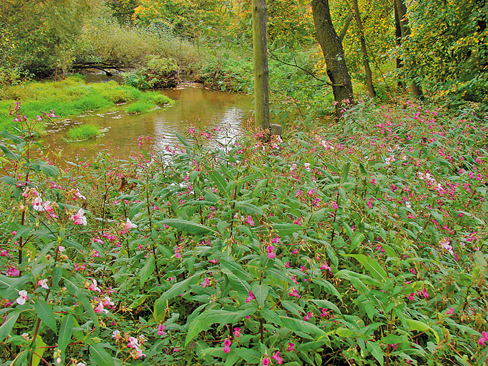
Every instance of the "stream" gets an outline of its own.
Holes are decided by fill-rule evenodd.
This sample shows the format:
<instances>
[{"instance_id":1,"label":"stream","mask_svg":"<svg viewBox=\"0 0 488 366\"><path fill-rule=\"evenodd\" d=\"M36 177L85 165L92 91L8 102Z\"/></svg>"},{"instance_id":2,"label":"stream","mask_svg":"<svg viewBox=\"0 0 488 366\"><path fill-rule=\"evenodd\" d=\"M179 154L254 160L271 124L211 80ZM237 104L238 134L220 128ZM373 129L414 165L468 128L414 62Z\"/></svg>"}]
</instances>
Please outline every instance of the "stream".
<instances>
[{"instance_id":1,"label":"stream","mask_svg":"<svg viewBox=\"0 0 488 366\"><path fill-rule=\"evenodd\" d=\"M198 84L192 84L186 83L180 88L172 90L164 90L160 92L176 101L173 106L165 107L146 113L135 115L129 115L123 111L123 105L104 112L93 112L73 117L69 120L55 122L55 124L47 126L48 132L41 141L42 145L51 151L49 158L55 163L63 165L63 161L74 161L74 159L91 160L101 151L105 151L118 158L123 159L138 151L138 136L148 136L152 138L150 143L152 151L159 151L169 144L175 146L178 142L175 132L185 136L190 126L203 129L216 131L216 139L224 139L228 136L234 137L239 135L247 120L251 117L253 105L252 96L204 89ZM106 131L103 136L80 142L65 142L67 129L78 124L91 124L99 126ZM209 140L209 144L215 143Z\"/></svg>"}]
</instances>

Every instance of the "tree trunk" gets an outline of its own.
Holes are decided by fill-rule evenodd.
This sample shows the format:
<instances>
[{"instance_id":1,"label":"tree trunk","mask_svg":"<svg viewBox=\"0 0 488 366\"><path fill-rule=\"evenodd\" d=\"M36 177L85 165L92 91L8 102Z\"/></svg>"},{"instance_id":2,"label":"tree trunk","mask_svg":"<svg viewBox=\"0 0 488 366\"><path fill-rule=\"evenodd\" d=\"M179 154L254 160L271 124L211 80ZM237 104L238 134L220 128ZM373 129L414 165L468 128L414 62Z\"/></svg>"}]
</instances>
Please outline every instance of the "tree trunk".
<instances>
[{"instance_id":1,"label":"tree trunk","mask_svg":"<svg viewBox=\"0 0 488 366\"><path fill-rule=\"evenodd\" d=\"M410 29L408 25L408 20L406 16L407 10L406 6L403 0L394 0L395 2L397 14L399 21L400 30L402 39L404 39L410 35ZM413 80L410 86L411 93L418 98L423 98L423 93L420 85L419 85Z\"/></svg>"},{"instance_id":2,"label":"tree trunk","mask_svg":"<svg viewBox=\"0 0 488 366\"><path fill-rule=\"evenodd\" d=\"M357 26L358 26L360 40L362 53L363 57L363 61L365 72L367 88L370 95L373 99L376 95L372 78L372 74L371 69L369 63L364 33L357 0L352 0L353 4Z\"/></svg>"},{"instance_id":3,"label":"tree trunk","mask_svg":"<svg viewBox=\"0 0 488 366\"><path fill-rule=\"evenodd\" d=\"M266 6L266 0L253 0L252 4L253 34L254 66L254 85L255 107L255 124L267 131L270 127L269 116L269 95L268 72L267 37L266 25L267 21Z\"/></svg>"},{"instance_id":4,"label":"tree trunk","mask_svg":"<svg viewBox=\"0 0 488 366\"><path fill-rule=\"evenodd\" d=\"M327 74L332 85L336 109L336 117L340 117L342 109L349 103L353 103L353 90L350 76L347 69L342 44L332 24L328 0L312 0L312 7L315 27L318 41L321 47L325 60L327 68Z\"/></svg>"},{"instance_id":5,"label":"tree trunk","mask_svg":"<svg viewBox=\"0 0 488 366\"><path fill-rule=\"evenodd\" d=\"M401 46L401 36L402 38L400 19L398 13L396 0L393 0L393 4L395 21L395 36L396 44L398 48ZM396 66L398 72L401 69L403 65L400 57L396 56ZM403 88L404 86L403 82L399 80L397 86L398 84L398 88Z\"/></svg>"}]
</instances>

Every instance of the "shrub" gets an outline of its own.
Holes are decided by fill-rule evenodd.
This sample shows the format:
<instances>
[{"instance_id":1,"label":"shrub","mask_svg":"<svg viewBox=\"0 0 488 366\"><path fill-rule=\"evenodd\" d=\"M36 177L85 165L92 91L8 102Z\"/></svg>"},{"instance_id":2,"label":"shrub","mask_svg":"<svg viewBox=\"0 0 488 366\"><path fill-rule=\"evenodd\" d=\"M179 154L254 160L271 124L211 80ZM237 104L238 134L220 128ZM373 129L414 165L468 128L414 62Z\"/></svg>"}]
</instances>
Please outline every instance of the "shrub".
<instances>
[{"instance_id":1,"label":"shrub","mask_svg":"<svg viewBox=\"0 0 488 366\"><path fill-rule=\"evenodd\" d=\"M86 124L85 125L81 125L76 127L71 128L67 131L68 141L74 142L87 140L88 139L93 138L99 135L99 133L100 127L98 126Z\"/></svg>"}]
</instances>

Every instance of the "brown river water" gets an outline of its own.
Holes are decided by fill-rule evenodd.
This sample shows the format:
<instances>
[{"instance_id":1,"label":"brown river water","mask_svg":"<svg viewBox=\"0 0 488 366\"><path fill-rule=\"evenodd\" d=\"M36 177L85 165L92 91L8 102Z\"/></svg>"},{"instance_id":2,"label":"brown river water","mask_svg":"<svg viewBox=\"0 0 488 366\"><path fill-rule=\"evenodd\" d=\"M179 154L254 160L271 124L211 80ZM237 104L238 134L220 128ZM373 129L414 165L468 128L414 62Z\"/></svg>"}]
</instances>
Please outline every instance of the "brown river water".
<instances>
[{"instance_id":1,"label":"brown river water","mask_svg":"<svg viewBox=\"0 0 488 366\"><path fill-rule=\"evenodd\" d=\"M106 151L113 156L121 159L138 152L138 136L151 136L151 150L156 151L163 150L167 145L174 146L179 142L176 137L175 132L185 136L190 126L208 130L216 130L216 140L228 140L229 136L234 137L241 133L246 122L251 116L253 107L252 96L204 89L199 84L183 84L182 88L171 90L164 90L160 92L176 101L173 106L159 109L150 112L137 115L129 115L124 112L122 105L107 111L88 113L84 115L73 117L69 120L57 122L47 128L50 132L41 140L41 144L55 154L49 154L50 159L55 163L62 166L65 161L84 160L91 160L101 151ZM99 126L106 131L104 136L81 142L68 142L64 140L68 128L80 124L91 124ZM216 144L213 139L209 144Z\"/></svg>"}]
</instances>

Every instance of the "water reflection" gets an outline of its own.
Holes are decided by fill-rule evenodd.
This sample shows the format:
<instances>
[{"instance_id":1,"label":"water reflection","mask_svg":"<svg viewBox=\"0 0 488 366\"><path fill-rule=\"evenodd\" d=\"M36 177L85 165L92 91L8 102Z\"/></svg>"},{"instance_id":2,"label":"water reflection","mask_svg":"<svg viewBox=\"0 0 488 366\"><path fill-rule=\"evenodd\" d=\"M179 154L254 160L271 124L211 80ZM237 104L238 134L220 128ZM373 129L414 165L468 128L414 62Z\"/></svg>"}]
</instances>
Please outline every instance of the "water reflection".
<instances>
[{"instance_id":1,"label":"water reflection","mask_svg":"<svg viewBox=\"0 0 488 366\"><path fill-rule=\"evenodd\" d=\"M42 143L49 146L52 151L61 151L63 160L71 160L77 155L83 158L91 158L96 156L98 152L105 150L119 158L123 158L137 151L137 136L152 136L152 149L156 151L162 150L165 146L178 143L175 133L185 134L190 124L195 127L216 130L217 138L225 140L228 135L235 136L239 134L245 122L252 115L252 97L244 95L208 90L198 87L187 87L181 89L161 91L166 95L177 101L173 107L165 107L149 113L138 115L127 115L121 106L104 113L89 113L84 116L79 116L68 122L66 126L52 126L53 130L60 130L51 133L43 139ZM95 124L107 130L104 137L77 143L68 143L64 141L66 134L66 128L79 123ZM59 163L59 158L52 158Z\"/></svg>"}]
</instances>

